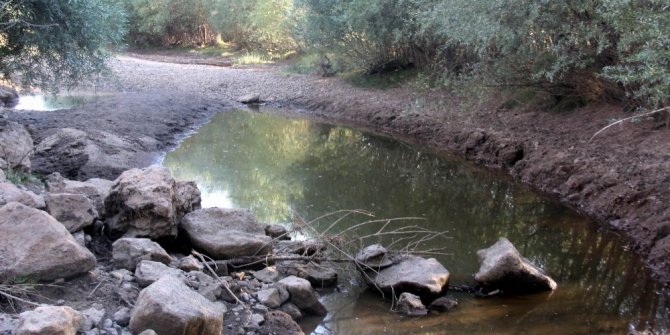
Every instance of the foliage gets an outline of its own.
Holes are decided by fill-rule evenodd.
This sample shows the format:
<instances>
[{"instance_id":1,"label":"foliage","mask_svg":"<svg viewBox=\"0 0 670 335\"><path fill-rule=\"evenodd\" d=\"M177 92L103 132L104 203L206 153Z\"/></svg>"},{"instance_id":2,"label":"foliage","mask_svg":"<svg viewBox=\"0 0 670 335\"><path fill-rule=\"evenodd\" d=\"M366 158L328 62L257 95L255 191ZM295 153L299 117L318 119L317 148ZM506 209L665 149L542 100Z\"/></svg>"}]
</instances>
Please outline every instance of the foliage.
<instances>
[{"instance_id":1,"label":"foliage","mask_svg":"<svg viewBox=\"0 0 670 335\"><path fill-rule=\"evenodd\" d=\"M125 18L122 8L114 3L100 0L1 0L0 9L0 79L8 79L13 75L19 74L21 83L25 85L35 85L55 90L58 85L72 86L93 75L106 70L105 62L109 57L108 48L120 44L125 32Z\"/></svg>"}]
</instances>

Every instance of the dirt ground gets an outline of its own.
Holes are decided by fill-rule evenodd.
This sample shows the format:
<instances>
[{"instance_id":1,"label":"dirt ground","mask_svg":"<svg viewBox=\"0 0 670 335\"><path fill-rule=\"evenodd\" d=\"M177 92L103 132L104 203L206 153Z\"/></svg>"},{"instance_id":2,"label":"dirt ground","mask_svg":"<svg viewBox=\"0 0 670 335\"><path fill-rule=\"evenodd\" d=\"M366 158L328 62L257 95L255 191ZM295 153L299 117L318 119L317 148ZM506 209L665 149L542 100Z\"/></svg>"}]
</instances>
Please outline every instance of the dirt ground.
<instances>
[{"instance_id":1,"label":"dirt ground","mask_svg":"<svg viewBox=\"0 0 670 335\"><path fill-rule=\"evenodd\" d=\"M164 152L171 149L185 133L203 123L215 112L242 105L234 102L235 98L250 93L257 93L268 103L332 122L356 125L455 153L481 165L505 171L518 180L578 211L629 237L632 249L643 257L661 282L670 284L670 139L670 129L665 128L665 118L645 118L610 128L590 142L591 136L613 120L631 116L618 107L606 104L584 107L568 112L528 110L510 110L491 104L458 109L455 101L435 93L425 94L402 87L382 90L354 87L338 78L288 74L283 66L243 67L223 67L218 59L210 66L178 56L121 55L112 62L115 78L105 80L95 87L95 91L110 93L70 112L26 113L5 112L9 118L27 124L38 142L58 128L103 129L131 138L146 136L156 139L160 145L145 151Z\"/></svg>"}]
</instances>

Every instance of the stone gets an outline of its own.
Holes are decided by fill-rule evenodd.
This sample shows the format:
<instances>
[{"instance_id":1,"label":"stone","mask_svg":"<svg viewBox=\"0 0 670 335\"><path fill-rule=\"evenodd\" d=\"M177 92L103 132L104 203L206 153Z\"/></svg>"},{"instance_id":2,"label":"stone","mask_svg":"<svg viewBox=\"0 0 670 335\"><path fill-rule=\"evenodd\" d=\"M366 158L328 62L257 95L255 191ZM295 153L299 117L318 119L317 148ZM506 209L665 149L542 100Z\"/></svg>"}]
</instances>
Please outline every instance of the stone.
<instances>
[{"instance_id":1,"label":"stone","mask_svg":"<svg viewBox=\"0 0 670 335\"><path fill-rule=\"evenodd\" d=\"M164 167L154 165L143 169L132 169L124 172L116 179L108 196L105 200L105 210L107 217L106 224L113 232L125 233L125 237L148 237L153 239L163 237L174 237L177 233L177 225L183 214L182 209L186 207L195 207L200 206L195 204L186 205L177 201L176 181L172 177L169 171ZM181 202L188 202L183 198Z\"/></svg>"},{"instance_id":2,"label":"stone","mask_svg":"<svg viewBox=\"0 0 670 335\"><path fill-rule=\"evenodd\" d=\"M182 271L174 268L171 268L164 264L159 262L152 261L146 260L142 260L136 266L134 275L135 279L140 286L141 287L145 287L150 285L165 276L170 276L180 278L186 274Z\"/></svg>"},{"instance_id":3,"label":"stone","mask_svg":"<svg viewBox=\"0 0 670 335\"><path fill-rule=\"evenodd\" d=\"M279 311L271 311L265 315L265 320L263 324L257 331L258 334L263 335L271 335L275 334L290 335L304 335L304 333L298 324L287 314L283 312Z\"/></svg>"},{"instance_id":4,"label":"stone","mask_svg":"<svg viewBox=\"0 0 670 335\"><path fill-rule=\"evenodd\" d=\"M105 310L100 306L95 306L84 310L80 312L83 317L82 325L80 326L80 330L87 331L92 329L101 325L105 314Z\"/></svg>"},{"instance_id":5,"label":"stone","mask_svg":"<svg viewBox=\"0 0 670 335\"><path fill-rule=\"evenodd\" d=\"M11 183L6 182L2 182L0 185L0 206L4 205L11 202L18 202L23 204L26 206L39 209L44 209L46 205L44 198L38 195L31 191L24 190L15 185Z\"/></svg>"},{"instance_id":6,"label":"stone","mask_svg":"<svg viewBox=\"0 0 670 335\"><path fill-rule=\"evenodd\" d=\"M320 251L324 251L326 248L326 244L320 241L311 240L301 241L280 241L282 240L273 242L274 253L279 255L282 254L296 254L306 256L312 255Z\"/></svg>"},{"instance_id":7,"label":"stone","mask_svg":"<svg viewBox=\"0 0 670 335\"><path fill-rule=\"evenodd\" d=\"M31 208L16 202L12 202L0 208L0 282L10 278L25 277L35 280L51 280L70 277L84 273L94 268L96 264L96 260L93 254L87 249L79 245L63 225L45 212Z\"/></svg>"},{"instance_id":8,"label":"stone","mask_svg":"<svg viewBox=\"0 0 670 335\"><path fill-rule=\"evenodd\" d=\"M204 297L211 301L216 301L221 295L223 290L220 282L208 275L203 272L199 271L192 271L187 273L185 278L186 284L195 290Z\"/></svg>"},{"instance_id":9,"label":"stone","mask_svg":"<svg viewBox=\"0 0 670 335\"><path fill-rule=\"evenodd\" d=\"M98 218L98 214L91 202L86 196L80 194L60 193L49 193L46 198L47 211L57 220L64 225L69 232L73 233L93 224L94 221Z\"/></svg>"},{"instance_id":10,"label":"stone","mask_svg":"<svg viewBox=\"0 0 670 335\"><path fill-rule=\"evenodd\" d=\"M286 261L277 263L277 267L280 273L288 275L292 275L306 279L315 287L322 288L337 286L338 275L336 271L331 268L326 267L320 264L313 262L306 263L298 261Z\"/></svg>"},{"instance_id":11,"label":"stone","mask_svg":"<svg viewBox=\"0 0 670 335\"><path fill-rule=\"evenodd\" d=\"M40 306L31 311L24 312L20 314L20 319L19 324L16 330L16 335L75 335L84 319L80 313L67 306Z\"/></svg>"},{"instance_id":12,"label":"stone","mask_svg":"<svg viewBox=\"0 0 670 335\"><path fill-rule=\"evenodd\" d=\"M188 213L200 208L201 206L201 193L194 181L177 181L175 185L175 197L177 209L179 213Z\"/></svg>"},{"instance_id":13,"label":"stone","mask_svg":"<svg viewBox=\"0 0 670 335\"><path fill-rule=\"evenodd\" d=\"M408 292L403 292L400 296L397 303L396 310L400 313L410 316L422 316L427 314L428 310L421 301L421 299L417 296Z\"/></svg>"},{"instance_id":14,"label":"stone","mask_svg":"<svg viewBox=\"0 0 670 335\"><path fill-rule=\"evenodd\" d=\"M369 285L373 286L386 293L392 293L396 295L407 292L423 297L432 297L440 295L447 287L450 275L448 270L433 258L428 259L412 256L403 258L399 263L383 269L376 273L371 273L365 277Z\"/></svg>"},{"instance_id":15,"label":"stone","mask_svg":"<svg viewBox=\"0 0 670 335\"><path fill-rule=\"evenodd\" d=\"M187 272L192 271L201 271L205 268L203 264L196 258L192 255L191 255L184 257L179 260L178 268L182 270Z\"/></svg>"},{"instance_id":16,"label":"stone","mask_svg":"<svg viewBox=\"0 0 670 335\"><path fill-rule=\"evenodd\" d=\"M139 335L159 335L152 329L148 329L138 334Z\"/></svg>"},{"instance_id":17,"label":"stone","mask_svg":"<svg viewBox=\"0 0 670 335\"><path fill-rule=\"evenodd\" d=\"M15 122L0 119L0 169L8 171L18 171L27 173L31 171L31 157L33 156L34 148L33 140L30 134L24 126Z\"/></svg>"},{"instance_id":18,"label":"stone","mask_svg":"<svg viewBox=\"0 0 670 335\"><path fill-rule=\"evenodd\" d=\"M300 308L301 310L313 315L324 316L327 314L327 310L318 299L318 296L308 280L294 276L290 276L279 281L276 285L285 288L288 292L290 301Z\"/></svg>"},{"instance_id":19,"label":"stone","mask_svg":"<svg viewBox=\"0 0 670 335\"><path fill-rule=\"evenodd\" d=\"M255 313L251 315L249 319L248 326L253 327L259 327L265 320L265 319L262 315Z\"/></svg>"},{"instance_id":20,"label":"stone","mask_svg":"<svg viewBox=\"0 0 670 335\"><path fill-rule=\"evenodd\" d=\"M458 302L456 299L448 297L440 297L432 302L429 306L429 309L433 310L446 312L451 310L457 307L458 306Z\"/></svg>"},{"instance_id":21,"label":"stone","mask_svg":"<svg viewBox=\"0 0 670 335\"><path fill-rule=\"evenodd\" d=\"M0 335L13 335L15 330L18 326L19 322L19 318L18 315L15 315L0 313Z\"/></svg>"},{"instance_id":22,"label":"stone","mask_svg":"<svg viewBox=\"0 0 670 335\"><path fill-rule=\"evenodd\" d=\"M479 258L480 266L479 271L475 274L474 279L488 290L500 290L507 294L520 294L554 290L557 286L556 282L551 278L541 269L523 257L509 240L505 238L500 238L498 242L486 249L479 250L477 254Z\"/></svg>"},{"instance_id":23,"label":"stone","mask_svg":"<svg viewBox=\"0 0 670 335\"><path fill-rule=\"evenodd\" d=\"M43 139L36 147L35 154L32 160L32 167L34 172L45 175L57 172L69 179L83 180L91 178L97 178L114 179L122 172L137 166L147 165L146 158L137 154L141 151L136 141L132 141L115 134L101 130L86 129L87 131L71 128L61 128L51 135Z\"/></svg>"},{"instance_id":24,"label":"stone","mask_svg":"<svg viewBox=\"0 0 670 335\"><path fill-rule=\"evenodd\" d=\"M287 302L282 305L280 309L284 312L290 315L294 320L298 320L302 318L303 316L302 312L300 310L295 304L288 302Z\"/></svg>"},{"instance_id":25,"label":"stone","mask_svg":"<svg viewBox=\"0 0 670 335\"><path fill-rule=\"evenodd\" d=\"M112 319L112 320L120 326L125 327L129 324L131 316L131 311L129 308L125 307L121 307L118 311L113 314Z\"/></svg>"},{"instance_id":26,"label":"stone","mask_svg":"<svg viewBox=\"0 0 670 335\"><path fill-rule=\"evenodd\" d=\"M379 244L375 244L366 247L357 253L355 259L358 264L363 267L376 270L387 267L393 265L393 262L389 256L386 248Z\"/></svg>"},{"instance_id":27,"label":"stone","mask_svg":"<svg viewBox=\"0 0 670 335\"><path fill-rule=\"evenodd\" d=\"M129 327L133 333L140 333L150 328L160 335L219 335L222 331L224 310L223 305L211 302L192 290L179 279L168 276L162 278L141 291L131 315Z\"/></svg>"},{"instance_id":28,"label":"stone","mask_svg":"<svg viewBox=\"0 0 670 335\"><path fill-rule=\"evenodd\" d=\"M146 238L122 238L112 243L112 258L115 265L129 270L134 271L138 263L143 260L148 260L158 262L169 265L172 259L169 255L158 243Z\"/></svg>"},{"instance_id":29,"label":"stone","mask_svg":"<svg viewBox=\"0 0 670 335\"><path fill-rule=\"evenodd\" d=\"M87 242L86 239L86 234L82 231L77 231L79 232L72 233L72 235L78 244L83 247L86 247Z\"/></svg>"},{"instance_id":30,"label":"stone","mask_svg":"<svg viewBox=\"0 0 670 335\"><path fill-rule=\"evenodd\" d=\"M260 94L255 93L251 93L239 97L235 100L238 102L245 104L257 103L261 102Z\"/></svg>"},{"instance_id":31,"label":"stone","mask_svg":"<svg viewBox=\"0 0 670 335\"><path fill-rule=\"evenodd\" d=\"M269 266L265 268L254 273L255 278L262 282L267 283L273 283L279 280L280 276L279 272L275 266Z\"/></svg>"},{"instance_id":32,"label":"stone","mask_svg":"<svg viewBox=\"0 0 670 335\"><path fill-rule=\"evenodd\" d=\"M80 194L86 196L94 206L100 217L104 217L104 200L108 195L114 182L111 180L96 178L92 178L85 181L77 181L65 179L57 171L48 176L46 181L47 189L50 193L63 193Z\"/></svg>"},{"instance_id":33,"label":"stone","mask_svg":"<svg viewBox=\"0 0 670 335\"><path fill-rule=\"evenodd\" d=\"M12 87L4 86L0 86L0 107L5 107L9 108L13 107L17 105L19 101L19 96L17 90Z\"/></svg>"},{"instance_id":34,"label":"stone","mask_svg":"<svg viewBox=\"0 0 670 335\"><path fill-rule=\"evenodd\" d=\"M0 183L2 183L6 182L6 177L5 173L1 168L0 171Z\"/></svg>"},{"instance_id":35,"label":"stone","mask_svg":"<svg viewBox=\"0 0 670 335\"><path fill-rule=\"evenodd\" d=\"M231 258L240 256L263 255L272 252L271 239L265 235L264 229L256 220L255 216L246 210L238 209L207 208L194 211L188 214L182 219L181 226L189 237L193 245L204 250L212 257L222 259Z\"/></svg>"},{"instance_id":36,"label":"stone","mask_svg":"<svg viewBox=\"0 0 670 335\"><path fill-rule=\"evenodd\" d=\"M272 238L272 239L283 240L290 240L287 229L283 225L277 224L269 224L264 227L266 235Z\"/></svg>"},{"instance_id":37,"label":"stone","mask_svg":"<svg viewBox=\"0 0 670 335\"><path fill-rule=\"evenodd\" d=\"M277 288L268 288L270 289L261 290L256 293L256 296L259 302L269 308L277 308L281 306L281 302L279 292Z\"/></svg>"}]
</instances>

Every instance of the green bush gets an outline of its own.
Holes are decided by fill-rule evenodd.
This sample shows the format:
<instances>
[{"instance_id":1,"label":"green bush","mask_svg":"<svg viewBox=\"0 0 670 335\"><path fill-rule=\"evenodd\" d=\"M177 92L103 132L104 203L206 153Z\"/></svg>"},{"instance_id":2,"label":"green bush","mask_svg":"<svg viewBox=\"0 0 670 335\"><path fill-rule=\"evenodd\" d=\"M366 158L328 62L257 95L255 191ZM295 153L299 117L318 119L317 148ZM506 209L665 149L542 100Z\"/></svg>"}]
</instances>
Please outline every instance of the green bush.
<instances>
[{"instance_id":1,"label":"green bush","mask_svg":"<svg viewBox=\"0 0 670 335\"><path fill-rule=\"evenodd\" d=\"M125 17L122 7L112 2L96 0L5 0L0 2L0 63L1 79L9 80L14 75L19 75L20 82L25 85L34 85L54 90L62 86L73 86L90 77L106 70L106 60L110 57L109 48L121 44L125 31Z\"/></svg>"}]
</instances>

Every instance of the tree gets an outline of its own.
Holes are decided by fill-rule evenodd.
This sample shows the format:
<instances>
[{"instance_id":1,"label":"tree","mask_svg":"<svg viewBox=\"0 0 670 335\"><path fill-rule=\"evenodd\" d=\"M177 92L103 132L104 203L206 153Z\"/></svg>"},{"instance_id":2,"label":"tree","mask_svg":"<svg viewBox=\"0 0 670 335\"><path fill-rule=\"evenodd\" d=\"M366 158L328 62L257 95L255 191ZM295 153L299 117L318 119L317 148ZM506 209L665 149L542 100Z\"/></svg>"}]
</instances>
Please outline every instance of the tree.
<instances>
[{"instance_id":1,"label":"tree","mask_svg":"<svg viewBox=\"0 0 670 335\"><path fill-rule=\"evenodd\" d=\"M125 16L121 7L115 1L93 0L0 0L0 80L18 80L21 84L38 86L55 91L61 86L71 87L96 74L106 71L106 61L111 56L108 48L120 45L125 33Z\"/></svg>"}]
</instances>

